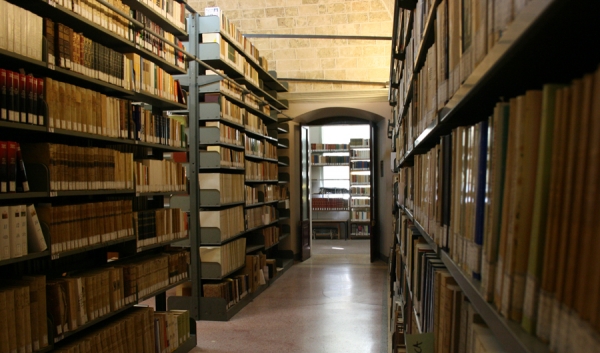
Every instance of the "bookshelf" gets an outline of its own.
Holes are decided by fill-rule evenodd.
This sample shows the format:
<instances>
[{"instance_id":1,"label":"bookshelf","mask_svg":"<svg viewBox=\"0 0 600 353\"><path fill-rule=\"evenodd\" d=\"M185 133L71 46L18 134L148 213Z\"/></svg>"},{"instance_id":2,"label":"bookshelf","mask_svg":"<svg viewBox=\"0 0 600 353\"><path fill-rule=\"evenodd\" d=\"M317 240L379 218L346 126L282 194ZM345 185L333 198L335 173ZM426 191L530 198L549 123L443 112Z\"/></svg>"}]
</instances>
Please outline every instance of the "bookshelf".
<instances>
[{"instance_id":1,"label":"bookshelf","mask_svg":"<svg viewBox=\"0 0 600 353\"><path fill-rule=\"evenodd\" d=\"M350 193L349 204L350 215L349 224L349 238L369 238L371 234L372 224L372 219L371 215L372 209L371 205L372 201L372 184L371 151L370 139L357 139L351 138L349 144L349 163L350 167L349 172Z\"/></svg>"},{"instance_id":2,"label":"bookshelf","mask_svg":"<svg viewBox=\"0 0 600 353\"><path fill-rule=\"evenodd\" d=\"M170 160L170 152L187 152L187 142L182 127L185 123L167 117L165 110L185 108L183 93L171 75L185 73L186 65L179 42L173 35L185 38L185 27L169 34L176 26L168 26L166 17L144 5L136 8L138 14L150 18L163 29L154 44L172 42L178 49L160 52L136 42L134 36L149 31L121 10L122 1L103 2L97 14L104 16L105 21L96 21L71 2L37 1L1 1L0 9L11 14L1 33L0 52L2 77L14 77L24 83L10 83L16 95L3 94L0 121L0 147L18 143L17 155L12 157L2 150L8 175L2 173L0 185L9 184L8 192L0 192L0 211L11 213L8 225L16 225L18 208L21 232L11 227L1 235L3 247L9 244L21 247L0 260L1 296L4 301L0 305L5 324L19 329L14 335L7 336L4 326L0 346L1 351L62 352L80 344L83 338L99 334L107 328L124 327L139 310L133 307L149 298L156 298L157 307L166 307L165 291L189 281L189 252L178 250L170 245L189 237L184 214L168 206L171 196L188 192L186 176L181 166ZM129 64L142 61L161 75L152 77L162 89L142 89L125 67L135 70L138 78L142 73ZM178 352L187 352L196 345L195 326L188 323L186 338L180 337ZM60 27L73 31L57 55L56 41L48 33ZM150 320L146 340L149 346L154 344L154 324ZM126 345L135 337L122 331L117 344ZM94 60L90 48L102 49L103 59ZM6 30L18 28L9 41ZM4 78L1 83L3 93L10 84ZM11 183L17 183L17 192L11 192ZM142 268L153 273L134 272ZM27 19L27 24L14 22ZM135 6L143 3L128 1Z\"/></svg>"},{"instance_id":3,"label":"bookshelf","mask_svg":"<svg viewBox=\"0 0 600 353\"><path fill-rule=\"evenodd\" d=\"M423 269L443 266L448 289L461 299L454 303L466 311L458 316L467 322L466 334L486 335L488 345L509 352L566 352L574 349L596 351L600 337L595 316L588 314L589 308L598 306L580 299L597 293L596 288L586 287L596 279L587 268L597 244L586 233L592 219L591 213L578 211L597 205L586 194L597 191L595 169L569 162L570 158L585 158L587 166L598 164L590 140L597 132L595 99L600 58L581 38L586 33L598 31L598 26L587 14L598 10L598 4L545 0L497 2L491 9L487 2L471 1L468 7L452 1L397 2L391 60L390 101L394 114L392 149L395 153L397 229L397 252L406 253L405 247L415 245L431 254ZM568 241L553 230L572 227L581 235ZM409 268L422 267L396 254L396 261ZM392 279L396 293L402 292L402 280L397 272ZM559 52L550 43L556 39L566 44ZM402 234L405 227L416 235L408 241ZM568 212L558 211L563 203L571 205ZM473 31L458 31L467 23ZM581 115L578 124L569 119ZM563 168L575 168L564 173Z\"/></svg>"},{"instance_id":4,"label":"bookshelf","mask_svg":"<svg viewBox=\"0 0 600 353\"><path fill-rule=\"evenodd\" d=\"M169 297L169 308L189 309L192 317L199 320L228 320L269 284L267 268L280 274L291 266L291 254L278 249L280 195L288 187L280 182L279 163L277 154L279 137L275 129L282 109L287 109L287 102L277 99L277 91L288 90L266 68L266 61L258 55L258 51L247 39L229 32L233 27L225 24L226 16L218 11L215 16L189 16L187 28L190 38L198 38L198 42L190 41L187 48L201 60L190 62L187 75L178 77L189 92L188 106L185 112L190 122L189 145L201 148L191 149L188 157L190 176L190 194L175 203L190 211L190 229L195 229L198 236L180 245L191 248L191 290L188 296ZM263 285L258 285L259 273L263 275ZM223 48L231 49L228 55L223 55ZM259 259L263 266L253 266ZM257 285L248 286L256 280ZM232 199L223 197L231 194Z\"/></svg>"}]
</instances>

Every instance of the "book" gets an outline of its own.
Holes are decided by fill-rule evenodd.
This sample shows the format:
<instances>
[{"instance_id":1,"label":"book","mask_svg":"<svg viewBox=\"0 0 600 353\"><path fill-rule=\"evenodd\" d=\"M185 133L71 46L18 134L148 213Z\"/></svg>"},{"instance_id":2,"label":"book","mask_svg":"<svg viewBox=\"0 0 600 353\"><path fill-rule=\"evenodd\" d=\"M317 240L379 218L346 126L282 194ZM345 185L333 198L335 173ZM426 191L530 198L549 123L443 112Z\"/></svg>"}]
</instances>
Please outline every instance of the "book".
<instances>
[{"instance_id":1,"label":"book","mask_svg":"<svg viewBox=\"0 0 600 353\"><path fill-rule=\"evenodd\" d=\"M516 175L513 187L513 198L514 212L509 215L513 222L509 222L509 237L512 232L515 240L508 240L508 247L510 263L506 263L505 277L508 273L512 278L512 286L510 296L510 318L515 321L520 322L522 318L523 305L531 231L531 223L533 212L539 143L542 102L542 91L527 91L523 99L522 112L518 114L517 123L520 127L515 158L515 169L510 173ZM510 279L507 286L511 286ZM505 294L508 289L504 287Z\"/></svg>"},{"instance_id":2,"label":"book","mask_svg":"<svg viewBox=\"0 0 600 353\"><path fill-rule=\"evenodd\" d=\"M532 220L530 248L528 259L528 267L524 298L524 306L522 326L528 333L533 334L536 330L539 283L541 277L543 261L543 250L545 246L545 240L549 194L554 145L553 147L555 112L557 91L562 85L545 85L543 89L542 112L539 146L539 154L537 165L534 206Z\"/></svg>"},{"instance_id":3,"label":"book","mask_svg":"<svg viewBox=\"0 0 600 353\"><path fill-rule=\"evenodd\" d=\"M11 232L10 224L11 226L10 217L10 210L9 206L0 206L0 260L7 260L11 258Z\"/></svg>"},{"instance_id":4,"label":"book","mask_svg":"<svg viewBox=\"0 0 600 353\"><path fill-rule=\"evenodd\" d=\"M17 166L16 185L16 192L29 192L30 190L24 161L22 156L20 144L16 142L16 162Z\"/></svg>"},{"instance_id":5,"label":"book","mask_svg":"<svg viewBox=\"0 0 600 353\"><path fill-rule=\"evenodd\" d=\"M9 181L8 174L8 141L0 141L0 193L7 193L9 189L8 188Z\"/></svg>"},{"instance_id":6,"label":"book","mask_svg":"<svg viewBox=\"0 0 600 353\"><path fill-rule=\"evenodd\" d=\"M38 252L43 251L47 249L47 244L39 222L39 220L33 204L26 206L27 212L27 228L28 240L29 252Z\"/></svg>"},{"instance_id":7,"label":"book","mask_svg":"<svg viewBox=\"0 0 600 353\"><path fill-rule=\"evenodd\" d=\"M7 184L9 193L13 193L17 192L17 172L18 168L17 163L17 142L8 141L6 142L7 146Z\"/></svg>"}]
</instances>

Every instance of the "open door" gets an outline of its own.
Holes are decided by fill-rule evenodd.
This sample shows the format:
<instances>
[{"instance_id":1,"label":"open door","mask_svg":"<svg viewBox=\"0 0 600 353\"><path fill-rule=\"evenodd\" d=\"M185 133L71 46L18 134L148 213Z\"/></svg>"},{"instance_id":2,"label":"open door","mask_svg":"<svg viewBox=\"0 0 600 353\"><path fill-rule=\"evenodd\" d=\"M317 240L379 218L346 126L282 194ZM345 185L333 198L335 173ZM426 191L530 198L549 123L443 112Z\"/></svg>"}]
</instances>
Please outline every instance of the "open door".
<instances>
[{"instance_id":1,"label":"open door","mask_svg":"<svg viewBox=\"0 0 600 353\"><path fill-rule=\"evenodd\" d=\"M377 214L378 196L377 192L381 168L376 157L378 154L377 148L378 144L374 142L377 135L374 126L372 123L370 126L370 134L371 148L370 152L371 168L371 188L372 192L371 197L371 226L370 249L370 261L372 263L380 259L379 251L380 243L380 236L378 224L375 222L378 218Z\"/></svg>"},{"instance_id":2,"label":"open door","mask_svg":"<svg viewBox=\"0 0 600 353\"><path fill-rule=\"evenodd\" d=\"M300 147L301 171L301 234L300 238L301 244L301 261L307 260L311 255L311 231L312 227L311 222L311 212L310 169L310 165L309 160L310 156L309 151L310 147L309 134L309 128L306 126L301 126L301 145Z\"/></svg>"}]
</instances>

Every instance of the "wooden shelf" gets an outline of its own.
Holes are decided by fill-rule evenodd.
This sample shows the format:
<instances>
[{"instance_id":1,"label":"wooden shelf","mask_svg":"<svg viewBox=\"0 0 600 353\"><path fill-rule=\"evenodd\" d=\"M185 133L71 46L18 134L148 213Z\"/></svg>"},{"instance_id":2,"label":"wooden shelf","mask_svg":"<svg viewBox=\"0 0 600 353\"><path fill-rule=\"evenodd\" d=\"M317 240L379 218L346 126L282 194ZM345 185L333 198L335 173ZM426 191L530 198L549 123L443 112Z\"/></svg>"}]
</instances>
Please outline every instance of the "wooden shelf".
<instances>
[{"instance_id":1,"label":"wooden shelf","mask_svg":"<svg viewBox=\"0 0 600 353\"><path fill-rule=\"evenodd\" d=\"M189 240L189 236L184 238L180 238L167 241L159 243L147 245L146 246L138 247L136 251L138 252L138 253L157 248L166 246L177 242Z\"/></svg>"},{"instance_id":2,"label":"wooden shelf","mask_svg":"<svg viewBox=\"0 0 600 353\"><path fill-rule=\"evenodd\" d=\"M86 37L121 53L135 53L155 63L165 71L172 74L185 74L186 70L178 67L153 53L139 46L125 38L119 36L115 33L87 19L60 5L47 2L42 0L32 1L8 0L12 3L36 14L41 17L52 18L54 22L64 23L77 32L83 33Z\"/></svg>"},{"instance_id":3,"label":"wooden shelf","mask_svg":"<svg viewBox=\"0 0 600 353\"><path fill-rule=\"evenodd\" d=\"M107 248L113 245L120 244L125 242L132 241L136 240L136 236L129 236L118 239L109 241L87 246L80 248L64 251L59 252L51 254L51 259L54 260L58 260L58 259L94 250L103 248Z\"/></svg>"},{"instance_id":4,"label":"wooden shelf","mask_svg":"<svg viewBox=\"0 0 600 353\"><path fill-rule=\"evenodd\" d=\"M469 299L470 302L492 331L498 340L508 352L523 353L550 353L549 347L533 336L525 332L519 324L505 319L491 304L486 302L481 294L479 282L464 274L461 270L445 251L441 250L431 237L413 217L412 213L408 209L402 208L409 218L413 221L417 230L440 257L451 274L455 279L462 290Z\"/></svg>"},{"instance_id":5,"label":"wooden shelf","mask_svg":"<svg viewBox=\"0 0 600 353\"><path fill-rule=\"evenodd\" d=\"M46 251L32 253L24 256L8 259L0 261L0 267L16 263L24 262L29 260L50 256L50 250L44 250Z\"/></svg>"},{"instance_id":6,"label":"wooden shelf","mask_svg":"<svg viewBox=\"0 0 600 353\"><path fill-rule=\"evenodd\" d=\"M142 2L137 0L122 0L123 3L128 6L132 9L141 12L164 30L174 35L178 38L184 40L189 37L188 33L169 20L164 16Z\"/></svg>"}]
</instances>

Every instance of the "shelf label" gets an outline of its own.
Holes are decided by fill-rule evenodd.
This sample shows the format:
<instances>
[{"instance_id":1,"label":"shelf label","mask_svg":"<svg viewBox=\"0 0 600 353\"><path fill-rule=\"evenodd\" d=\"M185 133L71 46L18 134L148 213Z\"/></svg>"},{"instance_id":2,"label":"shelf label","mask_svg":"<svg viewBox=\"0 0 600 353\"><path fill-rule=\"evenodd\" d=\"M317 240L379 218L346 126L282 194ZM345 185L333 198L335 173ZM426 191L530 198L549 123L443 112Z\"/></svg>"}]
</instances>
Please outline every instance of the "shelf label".
<instances>
[{"instance_id":1,"label":"shelf label","mask_svg":"<svg viewBox=\"0 0 600 353\"><path fill-rule=\"evenodd\" d=\"M52 260L56 260L60 258L60 254L58 253L54 253L56 254L52 254L51 258Z\"/></svg>"},{"instance_id":2,"label":"shelf label","mask_svg":"<svg viewBox=\"0 0 600 353\"><path fill-rule=\"evenodd\" d=\"M434 353L434 333L425 333L423 334L406 334L406 348L408 353Z\"/></svg>"},{"instance_id":3,"label":"shelf label","mask_svg":"<svg viewBox=\"0 0 600 353\"><path fill-rule=\"evenodd\" d=\"M50 197L57 197L57 192L56 191L52 191L51 193L50 191Z\"/></svg>"}]
</instances>

